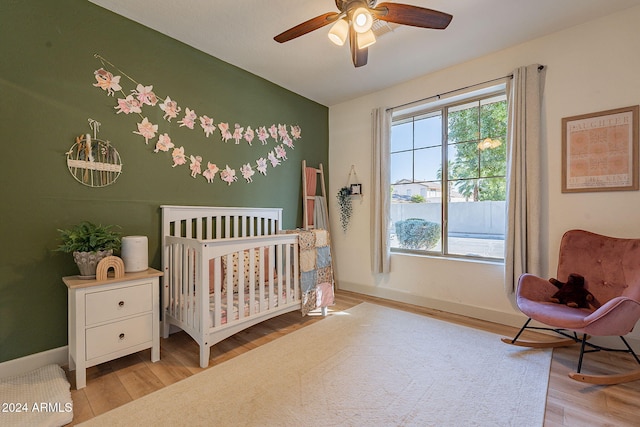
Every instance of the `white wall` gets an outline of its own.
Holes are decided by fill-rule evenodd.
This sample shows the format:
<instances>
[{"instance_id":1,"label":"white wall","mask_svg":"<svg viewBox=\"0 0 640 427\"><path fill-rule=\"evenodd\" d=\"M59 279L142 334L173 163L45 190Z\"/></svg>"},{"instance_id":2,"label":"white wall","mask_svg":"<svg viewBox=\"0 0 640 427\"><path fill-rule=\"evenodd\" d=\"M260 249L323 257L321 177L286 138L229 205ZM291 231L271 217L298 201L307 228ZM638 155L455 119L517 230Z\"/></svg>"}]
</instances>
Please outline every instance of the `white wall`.
<instances>
[{"instance_id":1,"label":"white wall","mask_svg":"<svg viewBox=\"0 0 640 427\"><path fill-rule=\"evenodd\" d=\"M507 298L503 289L503 266L499 264L442 259L392 254L391 274L375 277L370 272L370 251L371 127L370 113L373 108L383 106L392 107L509 74L517 67L535 63L547 66L543 114L544 173L542 210L544 227L543 238L548 252L546 269L548 277L555 276L559 241L563 232L571 228L582 228L604 234L621 237L640 237L640 191L561 194L561 121L563 117L634 105L640 103L640 18L640 6L422 77L413 81L347 102L330 107L330 164L329 197L338 284L340 288L455 312L508 324L519 325L522 317ZM335 196L339 188L346 184L351 165L355 165L356 173L363 183L364 198L355 200L351 226L345 235L341 231Z\"/></svg>"}]
</instances>

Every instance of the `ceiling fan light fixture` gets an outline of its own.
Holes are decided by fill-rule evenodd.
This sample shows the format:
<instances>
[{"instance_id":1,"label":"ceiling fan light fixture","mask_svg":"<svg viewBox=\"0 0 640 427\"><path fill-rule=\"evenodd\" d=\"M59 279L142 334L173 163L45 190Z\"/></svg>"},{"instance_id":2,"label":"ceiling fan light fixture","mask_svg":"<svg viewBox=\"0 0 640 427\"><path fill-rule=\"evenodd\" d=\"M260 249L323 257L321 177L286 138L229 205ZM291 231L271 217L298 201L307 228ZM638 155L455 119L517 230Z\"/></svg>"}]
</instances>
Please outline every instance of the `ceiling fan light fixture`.
<instances>
[{"instance_id":1,"label":"ceiling fan light fixture","mask_svg":"<svg viewBox=\"0 0 640 427\"><path fill-rule=\"evenodd\" d=\"M372 30L369 30L369 31L362 33L357 34L357 43L358 49L363 49L368 47L372 45L376 42L376 39L374 34Z\"/></svg>"},{"instance_id":2,"label":"ceiling fan light fixture","mask_svg":"<svg viewBox=\"0 0 640 427\"><path fill-rule=\"evenodd\" d=\"M328 34L329 39L336 45L341 46L345 43L347 36L349 27L347 21L344 19L340 19L332 26Z\"/></svg>"},{"instance_id":3,"label":"ceiling fan light fixture","mask_svg":"<svg viewBox=\"0 0 640 427\"><path fill-rule=\"evenodd\" d=\"M365 33L370 30L373 23L373 17L369 11L364 7L359 7L355 9L352 15L352 25L355 31L359 33Z\"/></svg>"}]
</instances>

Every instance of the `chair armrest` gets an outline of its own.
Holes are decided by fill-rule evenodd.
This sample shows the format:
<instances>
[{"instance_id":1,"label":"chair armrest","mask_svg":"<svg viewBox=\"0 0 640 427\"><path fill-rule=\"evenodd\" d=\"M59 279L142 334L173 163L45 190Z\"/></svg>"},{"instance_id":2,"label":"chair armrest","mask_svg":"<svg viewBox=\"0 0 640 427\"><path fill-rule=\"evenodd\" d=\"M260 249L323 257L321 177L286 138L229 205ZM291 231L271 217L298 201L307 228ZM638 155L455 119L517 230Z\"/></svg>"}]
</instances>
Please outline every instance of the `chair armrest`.
<instances>
[{"instance_id":1,"label":"chair armrest","mask_svg":"<svg viewBox=\"0 0 640 427\"><path fill-rule=\"evenodd\" d=\"M524 274L520 276L518 283L517 294L517 298L525 298L532 301L549 302L549 300L559 289L547 280L531 274Z\"/></svg>"},{"instance_id":2,"label":"chair armrest","mask_svg":"<svg viewBox=\"0 0 640 427\"><path fill-rule=\"evenodd\" d=\"M622 336L632 331L636 323L640 317L640 302L624 296L620 296L612 299L596 310L590 315L585 318L585 332L595 336L612 335Z\"/></svg>"}]
</instances>

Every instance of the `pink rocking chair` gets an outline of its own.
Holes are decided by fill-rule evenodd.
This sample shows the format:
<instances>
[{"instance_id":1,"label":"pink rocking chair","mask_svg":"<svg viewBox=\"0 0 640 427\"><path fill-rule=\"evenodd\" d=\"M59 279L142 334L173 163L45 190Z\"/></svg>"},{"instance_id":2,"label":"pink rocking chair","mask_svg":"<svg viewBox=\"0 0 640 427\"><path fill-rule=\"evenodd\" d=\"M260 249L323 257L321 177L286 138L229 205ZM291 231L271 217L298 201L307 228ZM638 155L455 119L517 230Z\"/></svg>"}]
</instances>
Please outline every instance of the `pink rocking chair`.
<instances>
[{"instance_id":1,"label":"pink rocking chair","mask_svg":"<svg viewBox=\"0 0 640 427\"><path fill-rule=\"evenodd\" d=\"M640 360L624 337L633 329L640 316L640 239L626 239L609 237L581 230L569 230L562 238L556 279L564 282L572 272L585 277L585 286L594 296L595 308L574 308L552 302L550 298L558 289L546 279L529 274L520 276L516 295L518 308L529 318L515 337L501 339L506 343L528 347L558 347L581 343L577 371L569 374L572 379L593 384L616 384L640 379L640 369L628 373L608 375L588 375L580 374L584 353L602 350L628 352L640 365ZM564 338L551 342L517 340L525 329L552 330ZM624 344L625 349L613 349L600 346L589 341L590 336L619 336ZM528 326L532 319L548 327Z\"/></svg>"}]
</instances>

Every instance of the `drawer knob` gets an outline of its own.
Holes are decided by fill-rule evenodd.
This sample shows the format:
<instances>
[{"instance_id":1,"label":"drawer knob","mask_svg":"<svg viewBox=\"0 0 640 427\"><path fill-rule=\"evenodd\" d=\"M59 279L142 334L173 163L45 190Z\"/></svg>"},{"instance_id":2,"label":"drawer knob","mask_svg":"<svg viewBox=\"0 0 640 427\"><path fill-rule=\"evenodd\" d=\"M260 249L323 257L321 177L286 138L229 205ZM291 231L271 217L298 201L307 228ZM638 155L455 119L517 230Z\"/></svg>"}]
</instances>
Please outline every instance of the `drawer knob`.
<instances>
[{"instance_id":1,"label":"drawer knob","mask_svg":"<svg viewBox=\"0 0 640 427\"><path fill-rule=\"evenodd\" d=\"M125 303L123 302L125 301L119 301L118 305L119 307L123 307Z\"/></svg>"},{"instance_id":2,"label":"drawer knob","mask_svg":"<svg viewBox=\"0 0 640 427\"><path fill-rule=\"evenodd\" d=\"M122 340L124 339L125 335L124 333L120 333L119 335L119 339Z\"/></svg>"}]
</instances>

